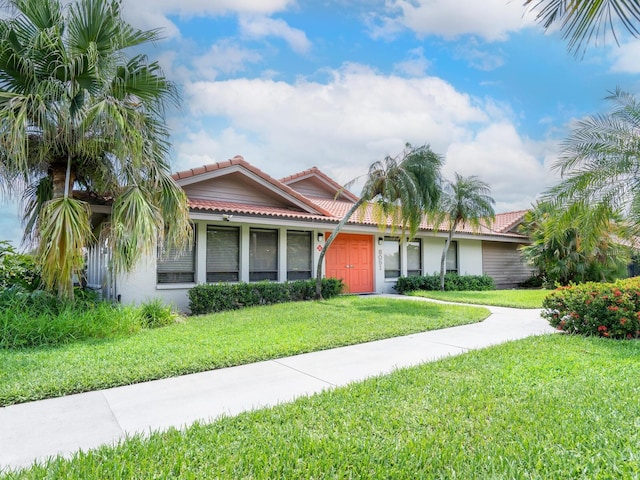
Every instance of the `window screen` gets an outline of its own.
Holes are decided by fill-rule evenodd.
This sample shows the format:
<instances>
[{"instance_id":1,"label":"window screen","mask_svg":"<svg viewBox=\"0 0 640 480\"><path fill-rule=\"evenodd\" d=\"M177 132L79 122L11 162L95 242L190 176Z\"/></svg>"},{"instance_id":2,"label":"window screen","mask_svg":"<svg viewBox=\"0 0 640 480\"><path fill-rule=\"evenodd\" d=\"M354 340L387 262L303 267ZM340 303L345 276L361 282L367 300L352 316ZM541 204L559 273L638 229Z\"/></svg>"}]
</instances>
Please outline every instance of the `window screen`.
<instances>
[{"instance_id":1,"label":"window screen","mask_svg":"<svg viewBox=\"0 0 640 480\"><path fill-rule=\"evenodd\" d=\"M249 281L273 280L277 282L278 276L278 230L256 229L250 229L250 236L249 267Z\"/></svg>"},{"instance_id":2,"label":"window screen","mask_svg":"<svg viewBox=\"0 0 640 480\"><path fill-rule=\"evenodd\" d=\"M452 273L458 273L458 246L457 241L452 241L447 252L446 261L446 271Z\"/></svg>"},{"instance_id":3,"label":"window screen","mask_svg":"<svg viewBox=\"0 0 640 480\"><path fill-rule=\"evenodd\" d=\"M418 239L407 243L407 276L418 276L422 275L421 248L421 240Z\"/></svg>"},{"instance_id":4,"label":"window screen","mask_svg":"<svg viewBox=\"0 0 640 480\"><path fill-rule=\"evenodd\" d=\"M310 279L311 275L312 255L311 232L293 231L287 231L287 280L295 280Z\"/></svg>"},{"instance_id":5,"label":"window screen","mask_svg":"<svg viewBox=\"0 0 640 480\"><path fill-rule=\"evenodd\" d=\"M239 281L239 252L240 236L238 227L226 227L207 225L207 232L206 259L206 278L207 282L214 282L235 281Z\"/></svg>"},{"instance_id":6,"label":"window screen","mask_svg":"<svg viewBox=\"0 0 640 480\"><path fill-rule=\"evenodd\" d=\"M384 258L385 278L398 278L400 275L400 244L398 238L390 237L385 237L383 246Z\"/></svg>"},{"instance_id":7,"label":"window screen","mask_svg":"<svg viewBox=\"0 0 640 480\"><path fill-rule=\"evenodd\" d=\"M175 248L171 248L166 250L158 247L157 271L157 284L184 283L191 283L195 282L195 243L196 239L195 226L193 226L193 243L189 248L182 251Z\"/></svg>"}]
</instances>

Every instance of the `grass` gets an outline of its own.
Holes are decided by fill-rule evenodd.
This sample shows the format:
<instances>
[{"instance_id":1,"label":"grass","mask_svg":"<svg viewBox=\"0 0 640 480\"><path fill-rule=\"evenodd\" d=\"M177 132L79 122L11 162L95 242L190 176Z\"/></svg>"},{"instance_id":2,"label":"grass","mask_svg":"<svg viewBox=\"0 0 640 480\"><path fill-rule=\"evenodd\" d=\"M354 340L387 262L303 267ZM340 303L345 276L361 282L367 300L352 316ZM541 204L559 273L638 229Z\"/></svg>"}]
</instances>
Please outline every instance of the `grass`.
<instances>
[{"instance_id":1,"label":"grass","mask_svg":"<svg viewBox=\"0 0 640 480\"><path fill-rule=\"evenodd\" d=\"M410 293L410 295L446 301L472 304L501 306L506 307L530 309L531 308L542 308L542 301L552 290L537 289L535 290L515 289L513 290L464 291L417 291Z\"/></svg>"},{"instance_id":2,"label":"grass","mask_svg":"<svg viewBox=\"0 0 640 480\"><path fill-rule=\"evenodd\" d=\"M637 402L640 367L640 342L553 335L521 340L408 369L273 408L251 412L205 425L199 423L182 431L175 430L130 438L117 446L77 454L69 460L59 458L25 471L11 473L11 478L119 479L124 478L345 478L584 479L640 478L640 419Z\"/></svg>"},{"instance_id":3,"label":"grass","mask_svg":"<svg viewBox=\"0 0 640 480\"><path fill-rule=\"evenodd\" d=\"M452 306L372 297L339 297L327 301L290 303L187 318L185 322L158 329L143 330L133 336L88 340L52 347L0 351L0 406L203 371L307 352L481 321L490 313L484 308Z\"/></svg>"}]
</instances>

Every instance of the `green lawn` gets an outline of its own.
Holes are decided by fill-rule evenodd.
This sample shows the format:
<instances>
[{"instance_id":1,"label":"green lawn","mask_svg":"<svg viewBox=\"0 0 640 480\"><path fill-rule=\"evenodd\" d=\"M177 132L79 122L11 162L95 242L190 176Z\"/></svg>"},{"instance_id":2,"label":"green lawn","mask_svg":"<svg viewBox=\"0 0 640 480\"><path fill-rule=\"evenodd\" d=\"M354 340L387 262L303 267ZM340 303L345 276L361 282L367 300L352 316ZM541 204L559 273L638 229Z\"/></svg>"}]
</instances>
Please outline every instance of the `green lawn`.
<instances>
[{"instance_id":1,"label":"green lawn","mask_svg":"<svg viewBox=\"0 0 640 480\"><path fill-rule=\"evenodd\" d=\"M15 478L115 479L128 478L243 478L266 479L351 478L572 479L640 478L640 420L638 402L640 367L640 342L552 335L518 341L445 359L299 400L291 404L226 418L208 425L195 425L182 432L174 430L144 438L134 437L115 447L104 447L92 452L76 454L72 460L57 459L43 466L16 474Z\"/></svg>"},{"instance_id":2,"label":"green lawn","mask_svg":"<svg viewBox=\"0 0 640 480\"><path fill-rule=\"evenodd\" d=\"M539 289L535 290L515 289L511 290L469 291L420 291L412 292L410 295L446 301L484 305L491 305L518 308L542 308L542 301L552 290Z\"/></svg>"},{"instance_id":3,"label":"green lawn","mask_svg":"<svg viewBox=\"0 0 640 480\"><path fill-rule=\"evenodd\" d=\"M185 322L158 329L146 330L128 337L78 342L57 347L15 350L0 350L0 406L185 374L369 341L481 321L490 313L484 308L448 306L416 301L405 301L372 297L340 297L326 301L290 303L187 318Z\"/></svg>"}]
</instances>

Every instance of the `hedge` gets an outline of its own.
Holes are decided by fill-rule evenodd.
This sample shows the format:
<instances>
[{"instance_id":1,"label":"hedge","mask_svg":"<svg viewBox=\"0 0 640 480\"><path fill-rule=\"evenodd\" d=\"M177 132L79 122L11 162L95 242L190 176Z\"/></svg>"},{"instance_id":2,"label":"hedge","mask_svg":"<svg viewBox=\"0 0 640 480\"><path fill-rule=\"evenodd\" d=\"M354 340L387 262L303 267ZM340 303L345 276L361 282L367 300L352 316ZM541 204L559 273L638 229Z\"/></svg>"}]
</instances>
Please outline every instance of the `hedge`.
<instances>
[{"instance_id":1,"label":"hedge","mask_svg":"<svg viewBox=\"0 0 640 480\"><path fill-rule=\"evenodd\" d=\"M466 291L493 290L495 287L492 277L485 275L460 275L453 273L447 273L445 276L445 291ZM434 275L421 276L400 277L394 287L398 293L403 294L411 291L422 290L435 291L440 289L440 274L432 274Z\"/></svg>"},{"instance_id":2,"label":"hedge","mask_svg":"<svg viewBox=\"0 0 640 480\"><path fill-rule=\"evenodd\" d=\"M598 336L619 339L631 339L640 337L640 276L624 280L619 280L613 283L600 283L590 282L559 288L552 292L544 299L542 316L554 327L561 331L571 334L579 334L589 336Z\"/></svg>"},{"instance_id":3,"label":"hedge","mask_svg":"<svg viewBox=\"0 0 640 480\"><path fill-rule=\"evenodd\" d=\"M238 309L244 307L314 299L316 280L300 280L282 283L268 281L253 283L223 283L198 285L190 289L188 293L191 313L195 315ZM327 278L322 280L322 294L324 298L330 298L340 294L344 285L340 279Z\"/></svg>"}]
</instances>

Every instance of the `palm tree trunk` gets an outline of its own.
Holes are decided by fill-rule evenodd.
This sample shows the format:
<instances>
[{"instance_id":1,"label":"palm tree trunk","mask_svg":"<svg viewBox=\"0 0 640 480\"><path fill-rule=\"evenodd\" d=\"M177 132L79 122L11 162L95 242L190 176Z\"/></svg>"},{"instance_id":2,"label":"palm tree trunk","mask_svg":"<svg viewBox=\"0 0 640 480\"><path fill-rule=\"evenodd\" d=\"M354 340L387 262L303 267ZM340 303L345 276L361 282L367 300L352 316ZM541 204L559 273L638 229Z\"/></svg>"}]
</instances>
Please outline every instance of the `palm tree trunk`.
<instances>
[{"instance_id":1,"label":"palm tree trunk","mask_svg":"<svg viewBox=\"0 0 640 480\"><path fill-rule=\"evenodd\" d=\"M52 198L59 198L68 197L71 191L76 178L75 174L71 169L71 158L66 159L58 159L50 165L49 170L52 180L53 187Z\"/></svg>"},{"instance_id":2,"label":"palm tree trunk","mask_svg":"<svg viewBox=\"0 0 640 480\"><path fill-rule=\"evenodd\" d=\"M366 200L365 198L361 197L350 209L336 226L324 245L319 257L317 265L316 283L315 300L322 300L322 268L323 262L326 252L340 231L355 212Z\"/></svg>"},{"instance_id":3,"label":"palm tree trunk","mask_svg":"<svg viewBox=\"0 0 640 480\"><path fill-rule=\"evenodd\" d=\"M440 290L443 291L445 290L445 277L446 259L447 253L451 243L453 235L458 223L457 219L453 224L449 232L442 254L441 260L440 281Z\"/></svg>"}]
</instances>

